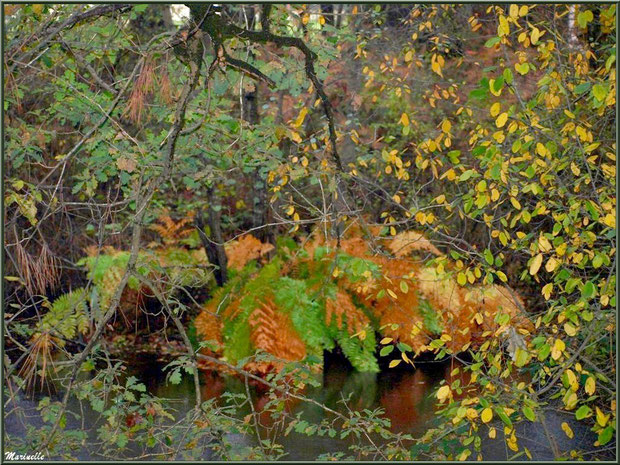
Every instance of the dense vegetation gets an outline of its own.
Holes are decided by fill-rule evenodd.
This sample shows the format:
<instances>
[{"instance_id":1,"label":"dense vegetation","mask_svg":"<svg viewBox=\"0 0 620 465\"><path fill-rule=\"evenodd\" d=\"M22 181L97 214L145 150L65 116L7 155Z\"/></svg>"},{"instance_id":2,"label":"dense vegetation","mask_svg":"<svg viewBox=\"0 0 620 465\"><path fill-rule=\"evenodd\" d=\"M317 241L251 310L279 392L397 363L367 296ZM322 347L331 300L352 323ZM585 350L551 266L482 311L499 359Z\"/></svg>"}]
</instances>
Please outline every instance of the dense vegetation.
<instances>
[{"instance_id":1,"label":"dense vegetation","mask_svg":"<svg viewBox=\"0 0 620 465\"><path fill-rule=\"evenodd\" d=\"M19 400L50 385L60 386L61 396L41 396L36 413L43 426L26 425L26 434L4 436L6 450L73 458L87 444L98 457L272 459L286 457L278 439L291 433L342 438L342 451L321 458L392 459L484 459L483 440L504 441L514 458L532 455L516 434L521 422L541 423L557 459L616 457L616 4L384 5L246 5L191 3L185 5L69 4L5 4L4 105L4 414L26 421ZM459 362L434 395L436 419L419 438L394 430L379 409L335 411L304 395L323 365L324 355L338 352L359 372L414 369L418 356ZM179 384L183 373L193 379L195 407L183 419L126 370L139 343L166 359L169 383ZM586 446L564 450L556 446L546 418L556 412L568 414L593 434ZM232 375L239 387L217 399L202 399L200 379L206 371ZM102 416L94 441L75 422L84 412L70 407L74 399ZM290 402L308 403L329 415L317 422L290 412ZM239 447L225 433L239 433L258 439L255 445ZM562 435L574 437L570 422L561 422ZM254 402L255 392L263 392L266 404Z\"/></svg>"}]
</instances>

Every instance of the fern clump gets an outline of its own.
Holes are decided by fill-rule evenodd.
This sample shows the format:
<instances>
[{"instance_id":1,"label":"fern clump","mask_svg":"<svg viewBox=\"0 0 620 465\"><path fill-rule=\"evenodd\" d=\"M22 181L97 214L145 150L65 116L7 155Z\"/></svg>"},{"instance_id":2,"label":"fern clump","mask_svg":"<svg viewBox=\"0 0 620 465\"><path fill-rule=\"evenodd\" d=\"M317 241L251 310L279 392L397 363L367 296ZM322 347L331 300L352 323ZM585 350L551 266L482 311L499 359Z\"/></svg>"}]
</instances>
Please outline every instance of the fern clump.
<instances>
[{"instance_id":1,"label":"fern clump","mask_svg":"<svg viewBox=\"0 0 620 465\"><path fill-rule=\"evenodd\" d=\"M167 294L177 288L182 287L202 287L208 285L211 280L211 270L204 250L199 249L195 250L172 246L167 246L151 250L145 250L139 252L136 264L136 272L153 282L157 283L160 292ZM79 261L78 265L87 267L88 272L87 277L92 280L95 289L90 302L106 312L125 272L131 252L116 249L112 247L105 247L100 251L95 248L87 248L88 255ZM146 294L143 284L139 278L131 275L126 286L139 294ZM135 303L125 294L121 300L121 306L130 307Z\"/></svg>"},{"instance_id":2,"label":"fern clump","mask_svg":"<svg viewBox=\"0 0 620 465\"><path fill-rule=\"evenodd\" d=\"M261 269L257 269L257 250L268 250L249 237L236 246L251 245L250 250L245 252L237 247L227 251L245 266L234 275L233 280L207 303L203 312L212 312L217 306L221 321L204 316L197 319L197 333L199 337L210 338L221 328L223 344L219 354L234 363L245 362L247 369L262 372L281 368L282 364L246 361L254 354L263 351L282 361L298 361L321 358L324 351L338 347L356 370L364 372L379 371L376 334L381 334L384 344L393 344L414 354L433 349L433 341L440 338L448 349L457 351L479 340L484 332L499 329L493 318L499 310L518 318L518 304L507 298L507 290L499 286L464 287L457 284L448 262L430 242L418 233L409 232L383 243L384 248L394 254L372 252L368 242L359 237L342 240L338 249L333 241L326 242L316 237L301 249L288 241L281 241L275 258ZM432 256L426 265L407 258L408 254ZM436 267L433 260L442 262L442 267ZM526 328L528 322L523 318L519 321ZM391 349L380 351L389 355ZM403 353L403 360L409 360Z\"/></svg>"}]
</instances>

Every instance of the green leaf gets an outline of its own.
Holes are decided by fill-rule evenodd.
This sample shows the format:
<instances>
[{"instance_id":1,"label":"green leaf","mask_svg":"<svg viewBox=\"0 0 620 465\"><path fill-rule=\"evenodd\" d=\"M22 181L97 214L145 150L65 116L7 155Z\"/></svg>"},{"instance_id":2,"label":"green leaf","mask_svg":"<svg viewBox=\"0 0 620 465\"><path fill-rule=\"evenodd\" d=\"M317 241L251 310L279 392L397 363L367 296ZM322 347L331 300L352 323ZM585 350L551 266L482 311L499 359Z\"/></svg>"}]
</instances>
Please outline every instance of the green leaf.
<instances>
[{"instance_id":1,"label":"green leaf","mask_svg":"<svg viewBox=\"0 0 620 465\"><path fill-rule=\"evenodd\" d=\"M499 408L496 412L498 416L502 421L504 424L510 428L512 428L512 423L510 419L505 413L503 410L499 410Z\"/></svg>"},{"instance_id":2,"label":"green leaf","mask_svg":"<svg viewBox=\"0 0 620 465\"><path fill-rule=\"evenodd\" d=\"M489 265L493 265L494 261L494 258L492 253L489 249L485 249L484 253L484 257L485 259Z\"/></svg>"},{"instance_id":3,"label":"green leaf","mask_svg":"<svg viewBox=\"0 0 620 465\"><path fill-rule=\"evenodd\" d=\"M581 297L584 299L589 299L595 295L596 291L595 285L590 281L587 281L584 285L581 292Z\"/></svg>"},{"instance_id":4,"label":"green leaf","mask_svg":"<svg viewBox=\"0 0 620 465\"><path fill-rule=\"evenodd\" d=\"M128 438L126 434L122 433L117 437L117 441L116 442L118 447L123 448L127 445L128 441Z\"/></svg>"},{"instance_id":5,"label":"green leaf","mask_svg":"<svg viewBox=\"0 0 620 465\"><path fill-rule=\"evenodd\" d=\"M536 421L536 416L533 410L528 406L524 406L522 410L525 417L529 420L533 422Z\"/></svg>"},{"instance_id":6,"label":"green leaf","mask_svg":"<svg viewBox=\"0 0 620 465\"><path fill-rule=\"evenodd\" d=\"M580 84L575 87L574 92L577 96L586 92L590 89L591 84L589 82L585 82Z\"/></svg>"},{"instance_id":7,"label":"green leaf","mask_svg":"<svg viewBox=\"0 0 620 465\"><path fill-rule=\"evenodd\" d=\"M503 76L501 76L493 82L492 90L497 93L498 92L502 89L504 84L504 80Z\"/></svg>"},{"instance_id":8,"label":"green leaf","mask_svg":"<svg viewBox=\"0 0 620 465\"><path fill-rule=\"evenodd\" d=\"M492 47L500 42L500 37L496 36L489 39L485 42L485 47L489 48Z\"/></svg>"},{"instance_id":9,"label":"green leaf","mask_svg":"<svg viewBox=\"0 0 620 465\"><path fill-rule=\"evenodd\" d=\"M179 370L175 370L170 376L169 379L170 383L176 385L180 384L181 380L181 374Z\"/></svg>"},{"instance_id":10,"label":"green leaf","mask_svg":"<svg viewBox=\"0 0 620 465\"><path fill-rule=\"evenodd\" d=\"M412 347L407 344L403 342L399 342L398 345L399 350L400 350L403 352L411 351L413 350Z\"/></svg>"},{"instance_id":11,"label":"green leaf","mask_svg":"<svg viewBox=\"0 0 620 465\"><path fill-rule=\"evenodd\" d=\"M519 346L516 351L516 356L515 365L518 367L522 367L527 363L529 359L529 355L527 351L522 349Z\"/></svg>"},{"instance_id":12,"label":"green leaf","mask_svg":"<svg viewBox=\"0 0 620 465\"><path fill-rule=\"evenodd\" d=\"M466 181L472 177L475 173L475 171L471 169L470 169L461 174L460 178L459 176L459 181L462 181L460 182Z\"/></svg>"},{"instance_id":13,"label":"green leaf","mask_svg":"<svg viewBox=\"0 0 620 465\"><path fill-rule=\"evenodd\" d=\"M386 356L390 354L394 349L394 346L392 345L388 345L384 347L383 347L380 352L380 356Z\"/></svg>"},{"instance_id":14,"label":"green leaf","mask_svg":"<svg viewBox=\"0 0 620 465\"><path fill-rule=\"evenodd\" d=\"M586 406L587 405L583 405L575 412L575 416L577 420L581 420L591 415L592 412L590 407Z\"/></svg>"},{"instance_id":15,"label":"green leaf","mask_svg":"<svg viewBox=\"0 0 620 465\"><path fill-rule=\"evenodd\" d=\"M604 101L606 97L608 92L606 88L606 87L601 84L597 84L593 86L592 90L592 94L599 102L603 102Z\"/></svg>"},{"instance_id":16,"label":"green leaf","mask_svg":"<svg viewBox=\"0 0 620 465\"><path fill-rule=\"evenodd\" d=\"M606 444L612 439L614 430L615 429L611 426L606 427L603 431L599 433L598 439L599 443L601 446Z\"/></svg>"},{"instance_id":17,"label":"green leaf","mask_svg":"<svg viewBox=\"0 0 620 465\"><path fill-rule=\"evenodd\" d=\"M538 360L543 361L549 356L551 349L550 345L545 343L545 344L540 347L538 351Z\"/></svg>"},{"instance_id":18,"label":"green leaf","mask_svg":"<svg viewBox=\"0 0 620 465\"><path fill-rule=\"evenodd\" d=\"M578 15L577 21L579 25L582 29L586 28L589 22L593 21L593 15L592 11L588 10L587 10L580 12Z\"/></svg>"}]
</instances>

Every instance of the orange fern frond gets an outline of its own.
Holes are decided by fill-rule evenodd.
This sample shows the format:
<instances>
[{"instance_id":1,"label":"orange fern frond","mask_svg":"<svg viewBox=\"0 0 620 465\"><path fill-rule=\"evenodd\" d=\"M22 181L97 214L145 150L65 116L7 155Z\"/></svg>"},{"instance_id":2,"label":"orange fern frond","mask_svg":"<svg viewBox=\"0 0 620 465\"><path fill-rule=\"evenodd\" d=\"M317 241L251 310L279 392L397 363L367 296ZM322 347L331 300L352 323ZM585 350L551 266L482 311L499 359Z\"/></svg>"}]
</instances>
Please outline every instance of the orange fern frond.
<instances>
[{"instance_id":1,"label":"orange fern frond","mask_svg":"<svg viewBox=\"0 0 620 465\"><path fill-rule=\"evenodd\" d=\"M157 223L150 225L150 229L158 233L166 244L175 244L180 240L190 235L194 229L192 225L193 219L193 213L191 213L186 217L176 221L170 217L166 210L162 215L157 218Z\"/></svg>"},{"instance_id":2,"label":"orange fern frond","mask_svg":"<svg viewBox=\"0 0 620 465\"><path fill-rule=\"evenodd\" d=\"M232 269L239 270L243 268L250 261L261 257L273 250L274 246L269 243L263 243L253 236L248 234L226 245L225 249L228 261L228 267Z\"/></svg>"},{"instance_id":3,"label":"orange fern frond","mask_svg":"<svg viewBox=\"0 0 620 465\"><path fill-rule=\"evenodd\" d=\"M288 315L278 311L272 299L268 298L263 302L253 311L248 320L251 328L251 340L255 348L269 353L281 361L265 362L254 362L257 366L252 368L260 372L264 371L267 367L258 367L263 364L272 365L278 369L287 361L298 361L306 358L306 349L305 345L293 328L292 324Z\"/></svg>"},{"instance_id":4,"label":"orange fern frond","mask_svg":"<svg viewBox=\"0 0 620 465\"><path fill-rule=\"evenodd\" d=\"M366 314L360 309L356 307L351 297L347 292L339 290L336 295L336 299L326 299L326 306L325 321L329 327L335 315L337 328L342 330L343 321L346 321L347 330L351 335L357 333L367 326L371 322Z\"/></svg>"},{"instance_id":5,"label":"orange fern frond","mask_svg":"<svg viewBox=\"0 0 620 465\"><path fill-rule=\"evenodd\" d=\"M388 248L395 256L399 258L408 256L411 252L418 251L427 252L439 256L443 254L421 233L416 231L407 231L398 234L389 240Z\"/></svg>"},{"instance_id":6,"label":"orange fern frond","mask_svg":"<svg viewBox=\"0 0 620 465\"><path fill-rule=\"evenodd\" d=\"M195 320L196 333L202 340L215 342L218 350L220 349L222 344L221 321L213 312L206 308L204 308Z\"/></svg>"}]
</instances>

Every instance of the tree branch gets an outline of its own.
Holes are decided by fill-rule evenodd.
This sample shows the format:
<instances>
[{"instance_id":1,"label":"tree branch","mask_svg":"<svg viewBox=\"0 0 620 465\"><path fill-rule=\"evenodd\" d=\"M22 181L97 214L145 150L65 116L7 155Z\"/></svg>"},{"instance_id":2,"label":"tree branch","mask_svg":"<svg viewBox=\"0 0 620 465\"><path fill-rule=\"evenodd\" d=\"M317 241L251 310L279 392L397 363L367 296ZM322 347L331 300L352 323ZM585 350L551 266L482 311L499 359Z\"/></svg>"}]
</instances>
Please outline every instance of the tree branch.
<instances>
[{"instance_id":1,"label":"tree branch","mask_svg":"<svg viewBox=\"0 0 620 465\"><path fill-rule=\"evenodd\" d=\"M21 50L28 46L38 34L34 34L20 44L13 47L7 54L7 62L13 62L9 69L10 74L20 62L26 62L28 58L36 54L41 50L59 34L64 30L70 29L77 24L83 21L95 19L112 13L123 12L134 7L130 4L111 4L109 5L101 5L82 12L75 13L60 25L52 29L40 39L37 45L31 49L21 54L17 59L13 60L13 57Z\"/></svg>"}]
</instances>

